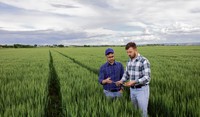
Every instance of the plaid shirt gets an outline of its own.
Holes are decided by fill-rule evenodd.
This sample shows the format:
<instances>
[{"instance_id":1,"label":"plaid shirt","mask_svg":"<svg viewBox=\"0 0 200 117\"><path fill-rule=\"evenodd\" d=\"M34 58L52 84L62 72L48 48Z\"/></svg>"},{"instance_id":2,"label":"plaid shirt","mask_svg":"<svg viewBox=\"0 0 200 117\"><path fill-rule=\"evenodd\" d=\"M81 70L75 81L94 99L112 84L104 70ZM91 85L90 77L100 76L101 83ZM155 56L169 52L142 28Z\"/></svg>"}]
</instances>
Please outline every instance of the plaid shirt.
<instances>
[{"instance_id":1,"label":"plaid shirt","mask_svg":"<svg viewBox=\"0 0 200 117\"><path fill-rule=\"evenodd\" d=\"M124 69L123 66L120 62L116 62L116 60L113 65L112 65L107 62L101 66L99 76L98 82L101 84L102 84L102 81L108 78L109 76L113 82L115 82L121 80L122 77L124 73ZM105 90L109 90L118 89L118 91L121 87L115 85L115 83L110 83L112 84L104 84L103 87Z\"/></svg>"},{"instance_id":2,"label":"plaid shirt","mask_svg":"<svg viewBox=\"0 0 200 117\"><path fill-rule=\"evenodd\" d=\"M141 56L138 52L138 56L134 59L133 60L129 59L129 61L127 63L126 70L121 80L124 82L128 80L134 80L136 81L136 85L143 84L141 85L149 84L150 80L150 64L148 60L145 57Z\"/></svg>"}]
</instances>

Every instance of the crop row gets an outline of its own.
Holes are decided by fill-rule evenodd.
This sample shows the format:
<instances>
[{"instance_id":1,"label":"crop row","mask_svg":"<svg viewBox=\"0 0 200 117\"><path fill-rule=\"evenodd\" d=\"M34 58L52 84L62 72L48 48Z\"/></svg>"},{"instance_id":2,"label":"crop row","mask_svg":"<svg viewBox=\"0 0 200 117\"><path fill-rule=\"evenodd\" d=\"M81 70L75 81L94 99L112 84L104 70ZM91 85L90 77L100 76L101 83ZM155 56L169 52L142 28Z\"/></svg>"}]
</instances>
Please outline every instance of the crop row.
<instances>
[{"instance_id":1,"label":"crop row","mask_svg":"<svg viewBox=\"0 0 200 117\"><path fill-rule=\"evenodd\" d=\"M47 92L46 92L48 77L48 70L49 72L48 63L48 58L49 60L48 52L45 48L45 50L36 51L32 49L27 50L25 49L10 49L6 50L1 50L0 55L1 56L0 63L0 98L0 116L5 117L23 117L30 116L32 117L37 116L39 117L44 115L44 111L45 107L46 99Z\"/></svg>"},{"instance_id":2,"label":"crop row","mask_svg":"<svg viewBox=\"0 0 200 117\"><path fill-rule=\"evenodd\" d=\"M65 56L66 57L61 57L60 53L56 52L52 52L53 57L54 61L54 65L57 72L60 83L64 112L66 116L94 116L92 117L99 116L125 116L130 117L134 115L135 116L139 116L139 112L135 111L130 101L131 100L126 100L125 97L123 99L114 101L110 101L105 98L103 93L102 86L99 85L97 81L98 74L95 74L94 72L87 69L80 65L75 63L70 59Z\"/></svg>"},{"instance_id":3,"label":"crop row","mask_svg":"<svg viewBox=\"0 0 200 117\"><path fill-rule=\"evenodd\" d=\"M104 55L105 47L100 47L98 48L73 48L55 49L50 51L46 48L30 49L4 49L0 50L0 89L0 116L6 117L25 116L52 116L55 114L62 116L133 116L139 116L139 112L135 110L130 102L128 88L124 91L122 99L111 101L107 100L104 96L102 86L97 82L98 76L98 69L106 60ZM189 116L200 116L199 107L200 109L200 93L198 90L200 86L200 71L199 73L200 65L199 59L200 57L200 48L197 46L188 46L182 47L170 46L168 47L139 47L139 52L150 60L152 73L151 77L149 106L148 110L150 116L180 116L184 117ZM123 47L114 47L116 60L121 62L125 66L128 58ZM53 105L57 105L54 108Z\"/></svg>"},{"instance_id":4,"label":"crop row","mask_svg":"<svg viewBox=\"0 0 200 117\"><path fill-rule=\"evenodd\" d=\"M171 116L200 116L200 111L197 109L200 108L200 93L198 90L200 86L200 71L199 73L200 65L200 50L199 46L166 46L162 47L138 47L139 52L150 60L151 66L152 76L151 74L150 93L149 108L148 108L150 116L164 116L168 115ZM105 55L104 57L104 52L106 48L100 47L102 48L78 48L58 49L56 50L65 55L69 55L68 58L71 58L78 63L82 63L84 67L85 66L89 67L93 69L98 69L106 60ZM116 57L115 55L116 60L121 62L125 65L128 58L125 50L121 47L114 47Z\"/></svg>"}]
</instances>

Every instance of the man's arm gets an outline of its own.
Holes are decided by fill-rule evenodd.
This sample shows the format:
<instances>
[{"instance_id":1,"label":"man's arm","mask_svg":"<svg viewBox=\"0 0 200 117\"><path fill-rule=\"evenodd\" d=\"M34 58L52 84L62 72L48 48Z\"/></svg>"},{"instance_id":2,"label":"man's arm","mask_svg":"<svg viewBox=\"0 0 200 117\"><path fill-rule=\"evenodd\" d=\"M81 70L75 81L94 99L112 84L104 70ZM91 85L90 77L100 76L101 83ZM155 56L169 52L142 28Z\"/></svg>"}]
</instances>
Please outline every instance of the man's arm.
<instances>
[{"instance_id":1,"label":"man's arm","mask_svg":"<svg viewBox=\"0 0 200 117\"><path fill-rule=\"evenodd\" d=\"M130 76L128 72L128 65L127 63L126 69L123 75L121 80L119 80L123 82L127 81L130 77Z\"/></svg>"},{"instance_id":2,"label":"man's arm","mask_svg":"<svg viewBox=\"0 0 200 117\"><path fill-rule=\"evenodd\" d=\"M142 65L142 69L143 67L142 72L143 75L145 75L141 78L137 80L136 79L136 84L145 84L150 81L150 75L151 71L150 68L150 64L148 60L145 60Z\"/></svg>"},{"instance_id":3,"label":"man's arm","mask_svg":"<svg viewBox=\"0 0 200 117\"><path fill-rule=\"evenodd\" d=\"M122 64L121 65L121 69L120 73L120 77L121 79L124 73L124 68Z\"/></svg>"},{"instance_id":4,"label":"man's arm","mask_svg":"<svg viewBox=\"0 0 200 117\"><path fill-rule=\"evenodd\" d=\"M98 82L103 85L108 83L112 83L112 81L110 77L109 77L105 79L104 76L104 72L102 67L101 66L100 70Z\"/></svg>"},{"instance_id":5,"label":"man's arm","mask_svg":"<svg viewBox=\"0 0 200 117\"><path fill-rule=\"evenodd\" d=\"M101 66L99 73L99 77L98 81L101 85L102 83L102 82L104 79L104 75L103 68Z\"/></svg>"},{"instance_id":6,"label":"man's arm","mask_svg":"<svg viewBox=\"0 0 200 117\"><path fill-rule=\"evenodd\" d=\"M127 70L128 70L127 66L126 65L126 69L123 75L121 80L116 82L116 85L119 86L129 79L129 75L130 76ZM128 65L128 64L127 63L127 65Z\"/></svg>"}]
</instances>

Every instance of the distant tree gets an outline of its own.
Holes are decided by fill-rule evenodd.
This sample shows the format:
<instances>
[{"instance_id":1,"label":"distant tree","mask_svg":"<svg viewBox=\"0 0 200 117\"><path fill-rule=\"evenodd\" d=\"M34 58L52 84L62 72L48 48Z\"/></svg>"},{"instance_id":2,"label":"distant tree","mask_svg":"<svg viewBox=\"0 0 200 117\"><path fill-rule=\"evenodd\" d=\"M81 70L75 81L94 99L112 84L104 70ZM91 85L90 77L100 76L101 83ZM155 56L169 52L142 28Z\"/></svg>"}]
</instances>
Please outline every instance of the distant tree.
<instances>
[{"instance_id":1,"label":"distant tree","mask_svg":"<svg viewBox=\"0 0 200 117\"><path fill-rule=\"evenodd\" d=\"M11 45L2 45L2 48L13 48L13 46Z\"/></svg>"},{"instance_id":2,"label":"distant tree","mask_svg":"<svg viewBox=\"0 0 200 117\"><path fill-rule=\"evenodd\" d=\"M20 44L14 44L13 47L16 48L20 48Z\"/></svg>"},{"instance_id":3,"label":"distant tree","mask_svg":"<svg viewBox=\"0 0 200 117\"><path fill-rule=\"evenodd\" d=\"M58 45L57 44L53 44L53 47L57 47Z\"/></svg>"},{"instance_id":4,"label":"distant tree","mask_svg":"<svg viewBox=\"0 0 200 117\"><path fill-rule=\"evenodd\" d=\"M84 45L84 47L90 47L90 45Z\"/></svg>"},{"instance_id":5,"label":"distant tree","mask_svg":"<svg viewBox=\"0 0 200 117\"><path fill-rule=\"evenodd\" d=\"M61 44L59 45L57 46L59 47L63 47L65 46Z\"/></svg>"},{"instance_id":6,"label":"distant tree","mask_svg":"<svg viewBox=\"0 0 200 117\"><path fill-rule=\"evenodd\" d=\"M16 48L32 48L36 46L28 45L16 44L14 44L13 47Z\"/></svg>"}]
</instances>

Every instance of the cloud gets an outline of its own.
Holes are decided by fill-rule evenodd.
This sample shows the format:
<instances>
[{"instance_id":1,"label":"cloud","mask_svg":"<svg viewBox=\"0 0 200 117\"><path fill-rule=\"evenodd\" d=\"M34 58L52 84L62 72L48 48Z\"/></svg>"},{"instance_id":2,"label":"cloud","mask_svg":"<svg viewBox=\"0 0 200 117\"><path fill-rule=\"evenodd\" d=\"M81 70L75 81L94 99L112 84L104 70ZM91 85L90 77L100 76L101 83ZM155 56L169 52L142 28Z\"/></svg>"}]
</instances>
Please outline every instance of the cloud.
<instances>
[{"instance_id":1,"label":"cloud","mask_svg":"<svg viewBox=\"0 0 200 117\"><path fill-rule=\"evenodd\" d=\"M77 6L73 5L69 5L57 4L50 4L54 7L61 8L80 8Z\"/></svg>"},{"instance_id":2,"label":"cloud","mask_svg":"<svg viewBox=\"0 0 200 117\"><path fill-rule=\"evenodd\" d=\"M185 34L190 33L191 34L196 33L200 34L200 27L194 26L187 24L179 22L175 22L175 23L169 26L170 27L163 28L162 27L161 32L167 34L167 33L170 34L174 33L177 34Z\"/></svg>"},{"instance_id":3,"label":"cloud","mask_svg":"<svg viewBox=\"0 0 200 117\"><path fill-rule=\"evenodd\" d=\"M74 31L69 32L69 29L67 32L69 33L66 33L62 31L45 30L29 31L8 31L0 30L0 36L1 34L0 43L6 43L10 44L15 43L27 43L29 44L34 43L38 44L38 42L42 44L46 44L47 43L51 44L55 44L60 41L63 40L73 40L79 38L85 38L86 36L86 34L81 32L72 32Z\"/></svg>"},{"instance_id":4,"label":"cloud","mask_svg":"<svg viewBox=\"0 0 200 117\"><path fill-rule=\"evenodd\" d=\"M132 26L137 26L135 27L139 26L138 27L146 28L148 26L144 23L142 22L127 22L127 25Z\"/></svg>"},{"instance_id":5,"label":"cloud","mask_svg":"<svg viewBox=\"0 0 200 117\"><path fill-rule=\"evenodd\" d=\"M195 9L191 9L190 12L193 13L200 13L200 8L193 8Z\"/></svg>"},{"instance_id":6,"label":"cloud","mask_svg":"<svg viewBox=\"0 0 200 117\"><path fill-rule=\"evenodd\" d=\"M70 44L90 44L94 45L101 44L125 44L129 41L135 40L138 43L154 43L173 42L174 38L178 42L200 42L196 39L200 37L200 22L199 7L200 1L194 0L189 1L177 0L170 0L166 1L162 0L151 0L147 1L143 0L126 0L122 1L116 0L67 0L69 1L61 0L10 0L0 1L0 11L1 15L0 20L0 43L31 43L42 44L46 43L53 44L59 43Z\"/></svg>"}]
</instances>

